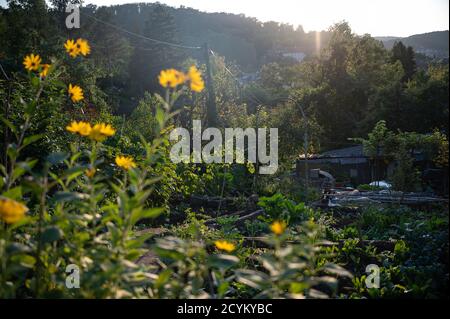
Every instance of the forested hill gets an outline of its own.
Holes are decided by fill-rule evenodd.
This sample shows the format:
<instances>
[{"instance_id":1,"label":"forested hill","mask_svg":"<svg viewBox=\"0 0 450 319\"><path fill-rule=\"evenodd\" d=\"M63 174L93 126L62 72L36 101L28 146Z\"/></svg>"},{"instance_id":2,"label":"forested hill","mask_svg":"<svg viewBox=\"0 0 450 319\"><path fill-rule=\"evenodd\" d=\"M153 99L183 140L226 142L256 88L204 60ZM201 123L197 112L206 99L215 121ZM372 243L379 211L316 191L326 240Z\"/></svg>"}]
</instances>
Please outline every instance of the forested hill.
<instances>
[{"instance_id":1,"label":"forested hill","mask_svg":"<svg viewBox=\"0 0 450 319\"><path fill-rule=\"evenodd\" d=\"M127 29L143 34L151 35L164 40L165 33L158 30L162 25L155 25L151 17L156 8L163 6L170 17L163 24L173 22L174 34L174 39L181 43L191 45L203 45L206 41L211 48L240 66L242 70L249 72L257 70L261 65L278 59L283 55L302 54L309 56L317 52L328 44L330 37L329 31L321 31L318 35L315 31L304 32L303 28L272 21L263 23L252 17L226 13L208 13L185 7L176 8L154 3L143 3L139 4L127 4L101 8L109 14L109 19ZM449 57L449 31L437 31L423 34L418 34L403 38L397 37L376 37L384 44L387 49L391 49L396 41L402 41L405 45L413 47L416 52L430 57L445 58Z\"/></svg>"},{"instance_id":2,"label":"forested hill","mask_svg":"<svg viewBox=\"0 0 450 319\"><path fill-rule=\"evenodd\" d=\"M377 39L381 40L384 44L386 48L391 49L396 41L402 41L405 45L413 47L416 52L424 54L431 57L448 58L449 54L449 30L445 31L439 31L413 35L408 37L402 38L398 38L394 37L388 38L377 37Z\"/></svg>"},{"instance_id":3,"label":"forested hill","mask_svg":"<svg viewBox=\"0 0 450 319\"><path fill-rule=\"evenodd\" d=\"M107 12L109 20L129 30L145 35L154 37L158 39L172 41L188 45L203 45L206 41L211 48L240 66L243 71L251 72L256 70L263 64L269 62L282 54L303 53L307 55L315 53L329 41L329 32L323 31L318 35L314 32L305 33L301 26L296 28L292 25L273 22L262 23L255 18L225 13L207 13L185 7L175 8L155 3L143 3L141 4L128 4L100 8ZM166 20L161 20L159 24L154 23L153 18L155 9L158 10L162 5L169 16ZM174 32L170 36L174 39L168 39L166 31L173 21Z\"/></svg>"}]
</instances>

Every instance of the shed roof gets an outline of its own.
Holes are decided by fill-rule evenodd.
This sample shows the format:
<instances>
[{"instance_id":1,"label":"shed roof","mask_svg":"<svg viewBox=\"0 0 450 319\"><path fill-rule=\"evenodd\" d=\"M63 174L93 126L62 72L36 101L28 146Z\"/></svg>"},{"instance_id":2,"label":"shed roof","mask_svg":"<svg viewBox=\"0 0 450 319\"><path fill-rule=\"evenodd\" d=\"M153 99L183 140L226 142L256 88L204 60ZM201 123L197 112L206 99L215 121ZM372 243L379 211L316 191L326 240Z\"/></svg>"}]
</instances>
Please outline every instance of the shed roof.
<instances>
[{"instance_id":1,"label":"shed roof","mask_svg":"<svg viewBox=\"0 0 450 319\"><path fill-rule=\"evenodd\" d=\"M349 147L338 149L328 151L321 153L323 154L318 155L318 157L365 157L363 150L363 145L361 144Z\"/></svg>"}]
</instances>

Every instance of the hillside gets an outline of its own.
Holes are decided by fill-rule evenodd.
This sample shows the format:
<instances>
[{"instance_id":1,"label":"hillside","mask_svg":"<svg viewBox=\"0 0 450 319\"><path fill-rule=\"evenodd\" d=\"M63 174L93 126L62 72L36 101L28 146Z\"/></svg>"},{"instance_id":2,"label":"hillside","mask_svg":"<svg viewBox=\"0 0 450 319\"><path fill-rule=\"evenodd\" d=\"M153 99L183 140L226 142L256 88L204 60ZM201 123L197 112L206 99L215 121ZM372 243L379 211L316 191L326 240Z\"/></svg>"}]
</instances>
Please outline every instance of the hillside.
<instances>
[{"instance_id":1,"label":"hillside","mask_svg":"<svg viewBox=\"0 0 450 319\"><path fill-rule=\"evenodd\" d=\"M291 25L275 22L268 22L262 23L255 18L239 15L224 13L208 13L185 7L176 8L154 3L145 3L141 4L127 4L101 8L106 14L111 22L138 33L145 34L152 31L145 30L146 24L155 8L162 6L172 18L175 26L175 38L178 43L197 46L202 45L207 42L211 48L240 66L244 71L251 72L255 71L263 64L284 53L290 54L299 52L310 55L316 52L318 48L326 46L329 37L327 32L321 32L319 37L316 37L316 32L304 32L302 27L295 28ZM88 6L85 10L93 10L95 7ZM151 36L162 37L160 33ZM320 39L317 46L316 39Z\"/></svg>"},{"instance_id":2,"label":"hillside","mask_svg":"<svg viewBox=\"0 0 450 319\"><path fill-rule=\"evenodd\" d=\"M387 37L376 37L384 43L385 47L389 49L393 46L396 41L401 41L407 46L412 46L416 52L421 53L430 57L443 58L447 58L449 55L449 30L445 31L439 31L413 35L408 37L403 38Z\"/></svg>"},{"instance_id":3,"label":"hillside","mask_svg":"<svg viewBox=\"0 0 450 319\"><path fill-rule=\"evenodd\" d=\"M285 55L303 54L307 56L317 53L318 49L328 45L329 35L328 31L322 31L318 37L315 31L305 32L301 26L295 28L291 25L272 21L263 23L252 17L226 13L208 13L185 7L176 8L156 3L143 3L139 4L126 4L100 8L108 14L111 21L125 28L145 35L145 27L148 23L152 12L158 7L162 6L173 19L176 40L180 43L191 45L203 45L206 41L212 49L238 65L246 72L253 72L266 63ZM446 58L449 54L449 36L448 31L438 31L422 34L418 34L403 38L394 36L376 37L376 39L382 41L386 48L390 49L396 41L402 41L405 45L413 47L416 51L429 57ZM89 10L94 10L92 6Z\"/></svg>"}]
</instances>

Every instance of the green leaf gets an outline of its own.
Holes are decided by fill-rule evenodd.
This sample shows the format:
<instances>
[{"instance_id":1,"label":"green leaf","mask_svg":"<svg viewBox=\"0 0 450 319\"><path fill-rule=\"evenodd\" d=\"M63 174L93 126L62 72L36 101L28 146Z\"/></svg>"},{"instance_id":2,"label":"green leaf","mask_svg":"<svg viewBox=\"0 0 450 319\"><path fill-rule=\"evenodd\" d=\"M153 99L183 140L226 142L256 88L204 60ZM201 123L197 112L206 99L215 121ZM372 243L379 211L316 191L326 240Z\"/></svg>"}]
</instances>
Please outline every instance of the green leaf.
<instances>
[{"instance_id":1,"label":"green leaf","mask_svg":"<svg viewBox=\"0 0 450 319\"><path fill-rule=\"evenodd\" d=\"M172 270L170 269L165 269L158 274L158 277L155 282L155 286L157 289L161 288L167 283L170 278L172 274Z\"/></svg>"},{"instance_id":2,"label":"green leaf","mask_svg":"<svg viewBox=\"0 0 450 319\"><path fill-rule=\"evenodd\" d=\"M56 202L65 202L77 200L84 200L89 198L89 195L84 193L72 192L58 192L53 196L53 200Z\"/></svg>"},{"instance_id":3,"label":"green leaf","mask_svg":"<svg viewBox=\"0 0 450 319\"><path fill-rule=\"evenodd\" d=\"M63 237L63 232L59 227L55 226L49 226L43 231L41 239L42 243L50 243L58 240Z\"/></svg>"},{"instance_id":4,"label":"green leaf","mask_svg":"<svg viewBox=\"0 0 450 319\"><path fill-rule=\"evenodd\" d=\"M221 283L217 289L219 296L224 296L228 290L230 285L229 284L229 283L225 281Z\"/></svg>"},{"instance_id":5,"label":"green leaf","mask_svg":"<svg viewBox=\"0 0 450 319\"><path fill-rule=\"evenodd\" d=\"M46 160L51 164L54 165L58 164L62 162L69 157L67 153L60 152L56 152L47 156Z\"/></svg>"},{"instance_id":6,"label":"green leaf","mask_svg":"<svg viewBox=\"0 0 450 319\"><path fill-rule=\"evenodd\" d=\"M26 105L25 112L26 113L30 115L31 115L36 111L37 105L36 101L34 100L32 101ZM40 80L36 78L35 78L32 80L36 80L35 79L38 81Z\"/></svg>"},{"instance_id":7,"label":"green leaf","mask_svg":"<svg viewBox=\"0 0 450 319\"><path fill-rule=\"evenodd\" d=\"M141 212L141 219L144 218L155 218L159 216L164 210L164 208L159 207L157 208L152 208L146 209Z\"/></svg>"},{"instance_id":8,"label":"green leaf","mask_svg":"<svg viewBox=\"0 0 450 319\"><path fill-rule=\"evenodd\" d=\"M14 143L10 144L9 143L7 150L7 154L10 159L16 159L18 157L19 151L16 144Z\"/></svg>"},{"instance_id":9,"label":"green leaf","mask_svg":"<svg viewBox=\"0 0 450 319\"><path fill-rule=\"evenodd\" d=\"M21 148L25 147L26 146L35 142L44 137L44 134L37 134L35 135L34 135L24 138Z\"/></svg>"},{"instance_id":10,"label":"green leaf","mask_svg":"<svg viewBox=\"0 0 450 319\"><path fill-rule=\"evenodd\" d=\"M12 122L11 122L7 119L2 116L0 116L0 120L17 136L17 129Z\"/></svg>"},{"instance_id":11,"label":"green leaf","mask_svg":"<svg viewBox=\"0 0 450 319\"><path fill-rule=\"evenodd\" d=\"M17 163L17 167L14 170L12 175L13 179L14 180L18 179L21 176L26 172L30 172L32 168L33 167L34 167L38 160L33 160L31 161L25 162L21 162Z\"/></svg>"},{"instance_id":12,"label":"green leaf","mask_svg":"<svg viewBox=\"0 0 450 319\"><path fill-rule=\"evenodd\" d=\"M21 227L25 225L30 223L33 219L32 217L26 216L27 217L23 218L19 221L9 226L10 231L12 231Z\"/></svg>"},{"instance_id":13,"label":"green leaf","mask_svg":"<svg viewBox=\"0 0 450 319\"><path fill-rule=\"evenodd\" d=\"M239 263L239 258L236 256L232 255L220 254L215 254L217 255L213 255L209 256L209 260L208 261L210 266L220 268L229 268Z\"/></svg>"},{"instance_id":14,"label":"green leaf","mask_svg":"<svg viewBox=\"0 0 450 319\"><path fill-rule=\"evenodd\" d=\"M69 183L74 179L83 174L86 169L86 167L80 166L75 166L64 171L60 176L60 178L66 178Z\"/></svg>"},{"instance_id":15,"label":"green leaf","mask_svg":"<svg viewBox=\"0 0 450 319\"><path fill-rule=\"evenodd\" d=\"M126 253L125 258L128 260L137 260L141 255L142 257L142 252L140 250L136 249L128 249Z\"/></svg>"},{"instance_id":16,"label":"green leaf","mask_svg":"<svg viewBox=\"0 0 450 319\"><path fill-rule=\"evenodd\" d=\"M21 186L17 186L17 187L12 188L7 191L6 191L1 195L3 196L14 200L19 201L22 199L22 188Z\"/></svg>"},{"instance_id":17,"label":"green leaf","mask_svg":"<svg viewBox=\"0 0 450 319\"><path fill-rule=\"evenodd\" d=\"M31 83L32 85L37 87L39 84L39 78L35 76L34 75L31 79Z\"/></svg>"},{"instance_id":18,"label":"green leaf","mask_svg":"<svg viewBox=\"0 0 450 319\"><path fill-rule=\"evenodd\" d=\"M133 225L137 222L142 219L149 218L155 218L159 216L164 210L164 208L150 208L148 209L137 209L133 210L130 221L131 221L132 226Z\"/></svg>"},{"instance_id":19,"label":"green leaf","mask_svg":"<svg viewBox=\"0 0 450 319\"><path fill-rule=\"evenodd\" d=\"M4 165L0 164L0 171L5 177L7 174L7 173L6 169Z\"/></svg>"},{"instance_id":20,"label":"green leaf","mask_svg":"<svg viewBox=\"0 0 450 319\"><path fill-rule=\"evenodd\" d=\"M142 247L147 240L148 240L155 235L154 234L150 232L135 238L133 240L129 240L126 244L126 247L127 249L138 248Z\"/></svg>"},{"instance_id":21,"label":"green leaf","mask_svg":"<svg viewBox=\"0 0 450 319\"><path fill-rule=\"evenodd\" d=\"M27 255L16 255L12 257L11 260L12 261L19 264L23 267L27 268L31 268L35 265L36 261L36 260L33 256Z\"/></svg>"},{"instance_id":22,"label":"green leaf","mask_svg":"<svg viewBox=\"0 0 450 319\"><path fill-rule=\"evenodd\" d=\"M164 128L165 114L164 110L158 107L156 110L155 119L156 119L158 123L160 128Z\"/></svg>"}]
</instances>

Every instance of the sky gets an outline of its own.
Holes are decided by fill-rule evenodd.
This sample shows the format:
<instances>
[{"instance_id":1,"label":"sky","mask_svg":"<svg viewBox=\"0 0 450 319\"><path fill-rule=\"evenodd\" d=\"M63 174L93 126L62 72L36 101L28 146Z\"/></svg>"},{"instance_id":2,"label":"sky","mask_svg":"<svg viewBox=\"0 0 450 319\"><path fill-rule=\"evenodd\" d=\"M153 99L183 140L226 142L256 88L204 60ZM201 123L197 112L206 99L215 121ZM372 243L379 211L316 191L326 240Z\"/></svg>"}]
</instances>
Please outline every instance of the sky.
<instances>
[{"instance_id":1,"label":"sky","mask_svg":"<svg viewBox=\"0 0 450 319\"><path fill-rule=\"evenodd\" d=\"M355 33L360 34L368 33L374 36L397 36L404 37L415 34L445 30L449 30L449 0L158 0L163 3L176 7L181 5L209 12L225 12L245 15L257 18L261 21L275 21L289 23L295 26L302 25L305 31L316 31L325 30L334 23L347 20ZM139 2L155 2L142 0L85 0L85 4L108 5ZM1 5L6 0L0 0Z\"/></svg>"}]
</instances>

